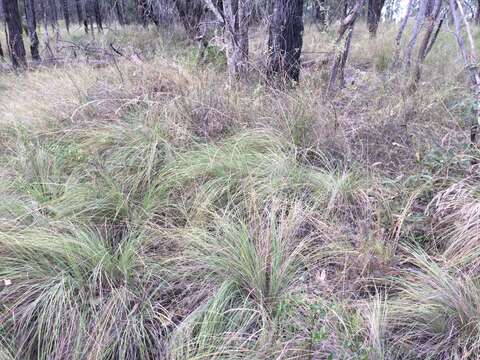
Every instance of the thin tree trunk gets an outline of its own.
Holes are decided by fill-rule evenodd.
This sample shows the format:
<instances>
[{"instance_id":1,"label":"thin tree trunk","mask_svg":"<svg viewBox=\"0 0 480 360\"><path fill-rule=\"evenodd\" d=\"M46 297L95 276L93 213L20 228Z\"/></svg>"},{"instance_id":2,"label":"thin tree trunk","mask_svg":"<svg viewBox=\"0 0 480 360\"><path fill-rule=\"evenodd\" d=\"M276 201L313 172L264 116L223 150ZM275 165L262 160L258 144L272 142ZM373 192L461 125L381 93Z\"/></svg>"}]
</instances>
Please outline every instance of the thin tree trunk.
<instances>
[{"instance_id":1,"label":"thin tree trunk","mask_svg":"<svg viewBox=\"0 0 480 360\"><path fill-rule=\"evenodd\" d=\"M49 5L50 19L52 28L55 32L56 29L58 32L58 14L57 10L56 1L54 0L49 0Z\"/></svg>"},{"instance_id":2,"label":"thin tree trunk","mask_svg":"<svg viewBox=\"0 0 480 360\"><path fill-rule=\"evenodd\" d=\"M48 19L47 12L45 4L45 0L40 0L40 9L42 17L42 20L44 28L45 34L45 44L48 44L49 42L49 36L48 23Z\"/></svg>"},{"instance_id":3,"label":"thin tree trunk","mask_svg":"<svg viewBox=\"0 0 480 360\"><path fill-rule=\"evenodd\" d=\"M148 25L148 23L145 6L145 1L143 0L137 0L137 14L138 22L142 24L145 29Z\"/></svg>"},{"instance_id":4,"label":"thin tree trunk","mask_svg":"<svg viewBox=\"0 0 480 360\"><path fill-rule=\"evenodd\" d=\"M94 0L86 0L85 5L85 11L86 15L85 26L87 32L88 27L90 27L90 30L93 38L95 38L94 25L94 16L95 18L94 9L94 3L93 5Z\"/></svg>"},{"instance_id":5,"label":"thin tree trunk","mask_svg":"<svg viewBox=\"0 0 480 360\"><path fill-rule=\"evenodd\" d=\"M406 10L406 14L401 23L397 34L395 40L396 44L395 53L393 58L392 67L396 68L400 61L401 43L402 38L407 24L412 12L413 8L413 0L409 0Z\"/></svg>"},{"instance_id":6,"label":"thin tree trunk","mask_svg":"<svg viewBox=\"0 0 480 360\"><path fill-rule=\"evenodd\" d=\"M4 55L3 48L1 42L0 43L0 58L4 59Z\"/></svg>"},{"instance_id":7,"label":"thin tree trunk","mask_svg":"<svg viewBox=\"0 0 480 360\"><path fill-rule=\"evenodd\" d=\"M8 28L8 46L10 53L12 64L14 68L17 68L26 65L26 54L22 34L22 27L18 4L17 0L3 0L3 8L5 12L6 23Z\"/></svg>"},{"instance_id":8,"label":"thin tree trunk","mask_svg":"<svg viewBox=\"0 0 480 360\"><path fill-rule=\"evenodd\" d=\"M358 16L366 0L356 0L356 3L350 12L341 22L336 43L336 49L335 54L327 90L327 94L333 93L338 79L340 83L340 87L344 87L344 70L348 56L355 23Z\"/></svg>"},{"instance_id":9,"label":"thin tree trunk","mask_svg":"<svg viewBox=\"0 0 480 360\"><path fill-rule=\"evenodd\" d=\"M404 69L408 70L411 65L411 59L412 53L419 35L424 23L427 12L429 6L430 0L420 0L420 8L416 18L416 21L411 38L409 42L406 47L404 57L403 63L404 65Z\"/></svg>"},{"instance_id":10,"label":"thin tree trunk","mask_svg":"<svg viewBox=\"0 0 480 360\"><path fill-rule=\"evenodd\" d=\"M82 25L84 20L82 6L81 0L75 0L76 10L77 16L77 20L78 24Z\"/></svg>"},{"instance_id":11,"label":"thin tree trunk","mask_svg":"<svg viewBox=\"0 0 480 360\"><path fill-rule=\"evenodd\" d=\"M249 44L248 37L249 19L251 11L250 6L250 0L223 0L223 8L225 23L225 35L227 46L227 60L228 70L230 78L244 77L246 73L248 65L248 50Z\"/></svg>"},{"instance_id":12,"label":"thin tree trunk","mask_svg":"<svg viewBox=\"0 0 480 360\"><path fill-rule=\"evenodd\" d=\"M480 76L478 68L478 59L475 45L468 21L466 19L461 3L457 0L449 0L452 16L454 23L457 42L465 65L469 72L472 91L476 102L475 110L475 115L472 119L470 133L470 139L472 144L476 146L478 129L480 122ZM467 34L467 38L469 43L469 52L465 47L462 31L462 21L465 26L465 30Z\"/></svg>"},{"instance_id":13,"label":"thin tree trunk","mask_svg":"<svg viewBox=\"0 0 480 360\"><path fill-rule=\"evenodd\" d=\"M480 25L480 0L477 0L477 8L475 12L475 25Z\"/></svg>"},{"instance_id":14,"label":"thin tree trunk","mask_svg":"<svg viewBox=\"0 0 480 360\"><path fill-rule=\"evenodd\" d=\"M326 0L318 0L316 1L315 2L315 18L323 29L326 25L327 17Z\"/></svg>"},{"instance_id":15,"label":"thin tree trunk","mask_svg":"<svg viewBox=\"0 0 480 360\"><path fill-rule=\"evenodd\" d=\"M426 51L426 55L428 55L437 39L441 29L446 17L447 12L445 10L441 16L440 14L440 19L438 23L437 28L428 46Z\"/></svg>"},{"instance_id":16,"label":"thin tree trunk","mask_svg":"<svg viewBox=\"0 0 480 360\"><path fill-rule=\"evenodd\" d=\"M126 0L116 0L119 1L121 4L121 8L122 6L124 17L124 21L125 25L128 25L129 23L129 17L127 11L128 10Z\"/></svg>"},{"instance_id":17,"label":"thin tree trunk","mask_svg":"<svg viewBox=\"0 0 480 360\"><path fill-rule=\"evenodd\" d=\"M115 2L115 9L117 17L119 24L123 26L125 23L125 19L123 5L121 1L119 0L114 0Z\"/></svg>"},{"instance_id":18,"label":"thin tree trunk","mask_svg":"<svg viewBox=\"0 0 480 360\"><path fill-rule=\"evenodd\" d=\"M88 23L86 19L86 9L84 13L84 8L85 8L83 0L75 0L76 9L77 15L78 24L84 26L85 33L89 34L88 33Z\"/></svg>"},{"instance_id":19,"label":"thin tree trunk","mask_svg":"<svg viewBox=\"0 0 480 360\"><path fill-rule=\"evenodd\" d=\"M426 29L418 51L418 55L413 74L412 80L409 89L411 93L415 92L419 81L421 77L421 68L428 53L429 48L431 49L436 38L436 35L434 38L434 33L435 25L440 16L442 0L435 0L434 8L429 14L426 19Z\"/></svg>"},{"instance_id":20,"label":"thin tree trunk","mask_svg":"<svg viewBox=\"0 0 480 360\"><path fill-rule=\"evenodd\" d=\"M70 17L68 4L68 0L62 0L62 3L61 1L64 16L65 24L67 31L69 34L70 22Z\"/></svg>"},{"instance_id":21,"label":"thin tree trunk","mask_svg":"<svg viewBox=\"0 0 480 360\"><path fill-rule=\"evenodd\" d=\"M28 30L30 41L30 49L31 55L33 60L38 61L40 60L39 50L38 52L39 41L37 33L37 27L35 9L35 5L34 0L25 0L26 19L27 19Z\"/></svg>"},{"instance_id":22,"label":"thin tree trunk","mask_svg":"<svg viewBox=\"0 0 480 360\"><path fill-rule=\"evenodd\" d=\"M273 14L271 20L269 29L268 52L267 77L272 80L276 76L280 75L281 79L286 79L298 82L300 74L300 59L303 42L303 0L275 0Z\"/></svg>"},{"instance_id":23,"label":"thin tree trunk","mask_svg":"<svg viewBox=\"0 0 480 360\"><path fill-rule=\"evenodd\" d=\"M376 36L380 20L383 7L385 3L385 0L368 0L368 6L367 19L368 29L372 37Z\"/></svg>"},{"instance_id":24,"label":"thin tree trunk","mask_svg":"<svg viewBox=\"0 0 480 360\"><path fill-rule=\"evenodd\" d=\"M103 25L102 20L103 22L102 16L101 9L100 5L99 0L93 0L93 9L95 17L95 19L98 29L99 32L103 31Z\"/></svg>"}]
</instances>

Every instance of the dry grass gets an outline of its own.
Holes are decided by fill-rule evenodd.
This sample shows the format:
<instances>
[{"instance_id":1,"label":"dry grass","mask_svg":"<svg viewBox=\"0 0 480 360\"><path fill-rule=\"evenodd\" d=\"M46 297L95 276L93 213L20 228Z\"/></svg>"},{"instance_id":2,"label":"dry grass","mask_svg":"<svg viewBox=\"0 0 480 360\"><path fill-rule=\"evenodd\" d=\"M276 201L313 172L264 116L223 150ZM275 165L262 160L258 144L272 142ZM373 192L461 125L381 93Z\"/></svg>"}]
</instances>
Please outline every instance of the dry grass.
<instances>
[{"instance_id":1,"label":"dry grass","mask_svg":"<svg viewBox=\"0 0 480 360\"><path fill-rule=\"evenodd\" d=\"M108 30L94 41L75 30L68 40L106 51L111 41L126 55L113 62L110 55L88 57L79 49L56 43L55 50L69 61L37 67L21 74L0 73L0 245L0 359L379 359L467 359L479 357L478 229L479 225L478 173L469 161L479 155L468 147L467 135L470 103L454 41L448 33L442 34L424 67L423 81L415 97L405 96L403 75L391 69L395 28L385 25L376 39L369 39L363 23L359 25L347 70L347 87L331 99L324 94L329 66L324 61L333 44L335 34L307 26L302 81L297 87L283 91L265 86L261 74L264 31L252 31L252 74L246 82L233 84L227 80L222 52L212 50L205 65L195 66L195 48L175 29L168 34L134 28Z\"/></svg>"}]
</instances>

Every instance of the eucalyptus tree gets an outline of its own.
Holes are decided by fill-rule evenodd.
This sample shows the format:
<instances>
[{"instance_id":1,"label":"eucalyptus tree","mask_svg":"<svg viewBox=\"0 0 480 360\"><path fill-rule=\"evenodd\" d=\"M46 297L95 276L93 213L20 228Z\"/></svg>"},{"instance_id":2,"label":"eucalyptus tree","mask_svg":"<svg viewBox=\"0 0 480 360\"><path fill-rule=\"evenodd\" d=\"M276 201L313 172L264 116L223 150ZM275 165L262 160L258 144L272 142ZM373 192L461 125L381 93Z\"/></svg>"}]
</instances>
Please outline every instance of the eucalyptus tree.
<instances>
[{"instance_id":1,"label":"eucalyptus tree","mask_svg":"<svg viewBox=\"0 0 480 360\"><path fill-rule=\"evenodd\" d=\"M3 0L3 8L5 13L5 17L8 33L8 47L10 54L12 64L14 68L22 67L26 65L26 54L23 40L22 31L22 26L18 3L18 0Z\"/></svg>"},{"instance_id":2,"label":"eucalyptus tree","mask_svg":"<svg viewBox=\"0 0 480 360\"><path fill-rule=\"evenodd\" d=\"M270 18L268 46L267 77L271 80L278 78L285 80L299 81L300 73L300 59L303 43L303 8L304 4L303 0L274 0L273 13Z\"/></svg>"}]
</instances>

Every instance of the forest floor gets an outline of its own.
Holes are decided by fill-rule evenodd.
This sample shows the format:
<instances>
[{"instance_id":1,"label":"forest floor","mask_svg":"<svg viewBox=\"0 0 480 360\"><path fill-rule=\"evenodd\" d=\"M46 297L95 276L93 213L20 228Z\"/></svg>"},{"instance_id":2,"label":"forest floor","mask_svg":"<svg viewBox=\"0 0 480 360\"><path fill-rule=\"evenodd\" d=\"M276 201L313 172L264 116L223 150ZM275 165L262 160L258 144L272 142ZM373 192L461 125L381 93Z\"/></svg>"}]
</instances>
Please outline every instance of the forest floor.
<instances>
[{"instance_id":1,"label":"forest floor","mask_svg":"<svg viewBox=\"0 0 480 360\"><path fill-rule=\"evenodd\" d=\"M358 24L347 69L347 87L330 97L324 95L329 73L326 54L333 49L334 31L321 33L314 26L306 28L301 83L293 89L270 89L263 81L264 31L257 30L252 41L252 73L246 81L232 84L226 75L224 53L211 46L204 64L196 65L197 49L178 31L160 32L133 27L106 31L93 40L77 30L50 44L57 63L41 65L22 73L0 72L0 359L474 359L480 357L480 188L478 167L479 152L469 146L469 125L473 106L453 34L444 32L427 60L419 88L414 96L404 95L405 75L392 68L395 28L381 28L378 37L370 40L364 24Z\"/></svg>"}]
</instances>

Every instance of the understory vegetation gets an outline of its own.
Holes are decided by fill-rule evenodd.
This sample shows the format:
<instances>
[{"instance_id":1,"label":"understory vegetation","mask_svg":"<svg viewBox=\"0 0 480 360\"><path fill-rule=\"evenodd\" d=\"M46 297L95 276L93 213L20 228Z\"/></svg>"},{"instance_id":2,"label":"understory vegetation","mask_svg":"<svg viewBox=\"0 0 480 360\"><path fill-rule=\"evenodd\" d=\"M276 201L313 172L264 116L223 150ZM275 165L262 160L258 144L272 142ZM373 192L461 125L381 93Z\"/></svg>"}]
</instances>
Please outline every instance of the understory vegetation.
<instances>
[{"instance_id":1,"label":"understory vegetation","mask_svg":"<svg viewBox=\"0 0 480 360\"><path fill-rule=\"evenodd\" d=\"M424 67L423 81L413 96L403 91L401 70L391 70L395 28L385 23L376 38L370 39L364 24L359 22L345 74L347 86L330 98L325 93L330 67L323 58L335 42L336 33L305 26L301 82L293 88L273 89L262 80L262 61L265 36L261 29L252 29L252 70L244 81L231 82L225 74L226 62L223 52L211 45L202 64L196 64L197 50L176 28L165 31L128 26L97 35L93 46L107 49L112 42L118 51L114 61L81 57L93 40L79 30L64 36L80 46L75 49L58 44L56 51L69 60L55 65L39 65L25 73L0 73L0 359L191 359L476 359L480 357L480 187L478 167L480 152L469 144L469 126L473 104L453 34L442 32Z\"/></svg>"}]
</instances>

